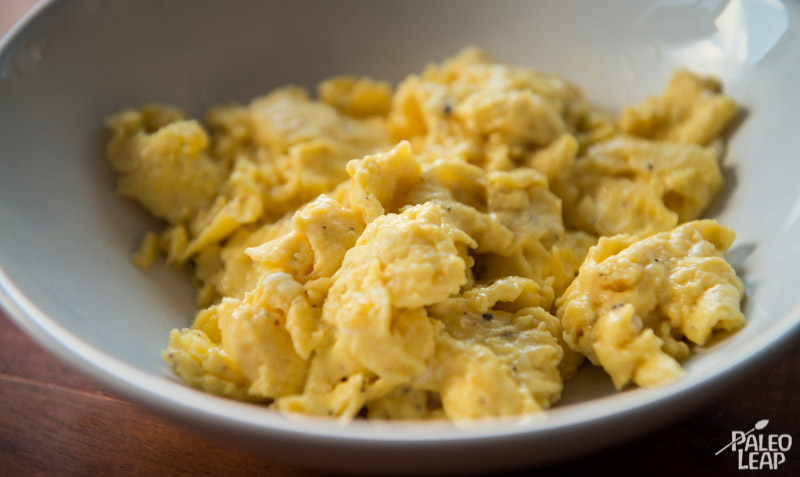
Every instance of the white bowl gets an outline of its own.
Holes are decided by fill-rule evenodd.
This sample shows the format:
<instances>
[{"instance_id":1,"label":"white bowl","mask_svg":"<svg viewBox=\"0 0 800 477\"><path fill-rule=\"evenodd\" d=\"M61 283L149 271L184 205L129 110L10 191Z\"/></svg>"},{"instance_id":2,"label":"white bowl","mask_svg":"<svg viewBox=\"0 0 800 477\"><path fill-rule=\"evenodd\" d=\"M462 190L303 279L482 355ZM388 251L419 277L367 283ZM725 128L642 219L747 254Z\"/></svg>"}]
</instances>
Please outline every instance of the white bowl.
<instances>
[{"instance_id":1,"label":"white bowl","mask_svg":"<svg viewBox=\"0 0 800 477\"><path fill-rule=\"evenodd\" d=\"M647 431L708 401L790 339L800 326L800 220L800 162L797 157L800 62L800 4L742 0L698 2L652 1L573 2L451 1L404 2L340 1L263 2L89 0L40 4L2 40L0 54L0 302L27 331L57 355L127 398L213 434L237 439L269 457L324 470L387 472L482 470L551 461L606 446ZM611 393L608 379L592 371L567 385L565 401L542 418L520 423L495 422L465 430L446 425L356 423L344 428L328 420L286 418L263 408L211 396L179 384L159 357L171 328L187 326L193 311L192 292L184 277L161 266L143 272L131 266L129 256L152 223L137 205L114 195L114 177L104 157L103 117L121 107L157 100L177 104L197 116L210 104L232 100L244 101L288 81L309 85L326 76L343 73L367 74L396 81L430 61L443 59L467 44L481 45L500 59L559 73L577 82L596 103L613 110L661 90L673 68L686 67L722 78L727 90L748 112L732 137L725 168L729 188L710 213L739 233L730 257L746 281L748 326L688 361L686 377L665 388Z\"/></svg>"}]
</instances>

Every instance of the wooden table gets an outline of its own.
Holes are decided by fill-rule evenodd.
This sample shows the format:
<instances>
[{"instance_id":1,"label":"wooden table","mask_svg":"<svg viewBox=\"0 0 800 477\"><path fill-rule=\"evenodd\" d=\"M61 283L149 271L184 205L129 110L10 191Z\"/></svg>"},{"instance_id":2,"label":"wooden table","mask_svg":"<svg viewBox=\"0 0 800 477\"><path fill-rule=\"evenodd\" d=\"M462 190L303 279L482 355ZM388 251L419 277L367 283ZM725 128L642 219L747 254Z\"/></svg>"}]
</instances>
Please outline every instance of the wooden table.
<instances>
[{"instance_id":1,"label":"wooden table","mask_svg":"<svg viewBox=\"0 0 800 477\"><path fill-rule=\"evenodd\" d=\"M276 476L311 476L317 474L278 463L222 444L174 425L137 405L118 398L102 387L77 374L47 353L0 312L0 475L231 475L254 474ZM665 475L734 475L739 461L734 453L713 454L729 441L732 430L749 430L760 419L769 419L769 432L792 434L796 441L800 438L800 349L793 348L762 368L756 376L744 381L722 400L714 403L687 419L639 440L603 452L545 468L521 470L517 475L602 475L606 473ZM784 463L772 475L800 475L800 443L795 442Z\"/></svg>"}]
</instances>

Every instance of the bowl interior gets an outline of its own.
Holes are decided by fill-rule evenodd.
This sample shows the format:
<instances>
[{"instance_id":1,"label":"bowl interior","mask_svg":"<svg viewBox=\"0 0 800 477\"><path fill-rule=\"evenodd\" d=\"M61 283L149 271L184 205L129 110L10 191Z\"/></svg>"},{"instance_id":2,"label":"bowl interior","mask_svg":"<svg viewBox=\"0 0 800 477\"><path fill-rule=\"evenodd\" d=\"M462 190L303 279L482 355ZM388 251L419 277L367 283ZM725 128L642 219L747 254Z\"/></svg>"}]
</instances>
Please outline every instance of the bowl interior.
<instances>
[{"instance_id":1,"label":"bowl interior","mask_svg":"<svg viewBox=\"0 0 800 477\"><path fill-rule=\"evenodd\" d=\"M164 388L138 391L166 396L180 387L160 358L170 329L189 325L193 311L192 291L185 277L160 265L144 271L134 268L128 260L146 231L157 226L137 205L114 194L115 177L105 159L103 118L122 107L156 101L174 104L199 117L211 103L246 100L287 82L311 86L331 74L365 74L394 82L471 44L483 47L499 59L561 74L580 86L594 102L613 111L662 89L673 69L684 67L717 76L746 112L732 136L724 168L729 187L709 213L739 234L729 257L746 281L748 326L689 360L686 383L697 382L751 358L797 324L800 295L786 291L800 281L800 192L795 181L800 175L795 139L800 97L791 81L799 76L798 3L713 1L690 4L668 1L624 2L421 1L403 2L340 1L246 2L125 0L112 2L83 1L46 3L33 19L6 38L0 57L0 280L4 301L20 322L62 356L102 379L112 372L97 357L125 365L118 369L143 373ZM563 407L580 409L586 398L608 395L610 382L590 373L567 386ZM202 399L199 392L186 389L174 399ZM682 387L646 394L652 402ZM218 401L220 416L239 404ZM126 376L117 376L116 387L125 386ZM599 418L594 409L580 419ZM103 353L87 356L88 347Z\"/></svg>"}]
</instances>

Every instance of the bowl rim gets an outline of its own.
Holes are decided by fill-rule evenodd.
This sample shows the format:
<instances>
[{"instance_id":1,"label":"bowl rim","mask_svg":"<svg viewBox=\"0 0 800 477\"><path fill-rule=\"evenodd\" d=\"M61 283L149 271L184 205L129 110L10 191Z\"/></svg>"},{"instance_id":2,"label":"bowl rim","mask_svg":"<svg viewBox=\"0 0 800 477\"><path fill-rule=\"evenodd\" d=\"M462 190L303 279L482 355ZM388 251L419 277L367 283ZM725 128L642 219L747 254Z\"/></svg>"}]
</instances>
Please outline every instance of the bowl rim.
<instances>
[{"instance_id":1,"label":"bowl rim","mask_svg":"<svg viewBox=\"0 0 800 477\"><path fill-rule=\"evenodd\" d=\"M172 379L142 371L91 346L64 328L27 298L4 271L0 268L0 304L12 318L41 345L76 369L122 396L162 414L183 421L219 426L231 432L255 435L272 432L304 439L315 438L325 440L335 438L339 444L401 444L405 443L438 444L499 438L522 438L564 431L589 424L599 425L652 409L688 400L700 393L743 379L752 369L784 349L800 329L800 306L755 337L733 350L735 359L688 374L671 384L655 389L635 389L552 409L543 413L514 418L481 421L465 428L446 421L353 421L345 426L342 421L321 417L287 416L258 405L216 396L192 388Z\"/></svg>"},{"instance_id":2,"label":"bowl rim","mask_svg":"<svg viewBox=\"0 0 800 477\"><path fill-rule=\"evenodd\" d=\"M114 392L159 413L182 421L214 426L236 434L263 436L271 434L328 444L334 439L339 446L390 445L449 445L466 442L479 442L498 438L530 440L592 425L599 426L668 405L694 401L698 395L745 378L747 374L784 349L800 332L800 304L756 335L729 352L730 360L695 371L668 385L654 389L636 389L548 410L543 414L507 419L489 420L466 429L446 422L423 423L413 422L354 421L345 427L340 420L315 417L291 417L251 404L211 395L180 383L176 380L142 371L93 347L66 329L29 299L0 265L0 305L25 332L57 357ZM44 17L61 0L43 0L32 7L0 40L0 66L5 62L23 33Z\"/></svg>"}]
</instances>

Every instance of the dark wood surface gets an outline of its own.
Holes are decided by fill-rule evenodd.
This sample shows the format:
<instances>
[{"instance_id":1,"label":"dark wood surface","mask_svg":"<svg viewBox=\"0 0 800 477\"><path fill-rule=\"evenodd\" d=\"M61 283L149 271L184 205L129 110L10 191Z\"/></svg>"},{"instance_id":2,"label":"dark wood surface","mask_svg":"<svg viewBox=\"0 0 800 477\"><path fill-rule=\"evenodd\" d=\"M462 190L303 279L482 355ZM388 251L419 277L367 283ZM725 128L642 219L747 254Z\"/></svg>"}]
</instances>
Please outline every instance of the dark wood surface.
<instances>
[{"instance_id":1,"label":"dark wood surface","mask_svg":"<svg viewBox=\"0 0 800 477\"><path fill-rule=\"evenodd\" d=\"M50 355L26 335L0 311L0 475L231 475L310 476L317 474L276 462L219 443L170 423L139 406L116 397L109 391L76 373ZM792 346L728 393L724 397L684 420L633 442L598 453L544 468L519 470L516 475L640 475L732 475L737 472L738 460L734 453L713 454L729 441L732 430L749 430L760 419L769 419L769 432L792 434L795 440L800 438L800 351ZM800 443L796 443L786 456L787 460L772 475L800 475Z\"/></svg>"}]
</instances>

